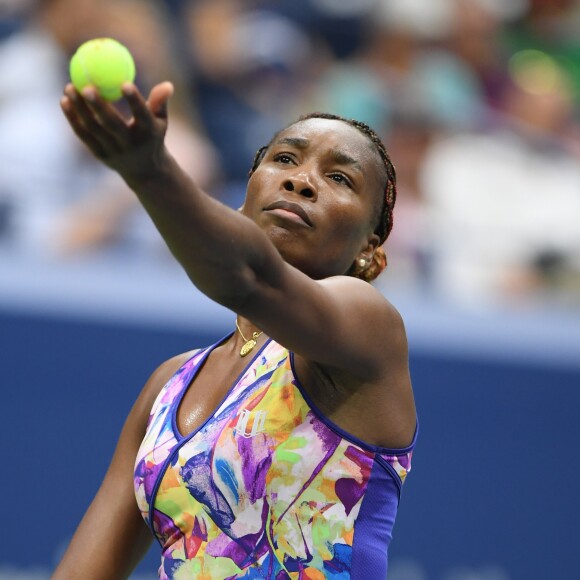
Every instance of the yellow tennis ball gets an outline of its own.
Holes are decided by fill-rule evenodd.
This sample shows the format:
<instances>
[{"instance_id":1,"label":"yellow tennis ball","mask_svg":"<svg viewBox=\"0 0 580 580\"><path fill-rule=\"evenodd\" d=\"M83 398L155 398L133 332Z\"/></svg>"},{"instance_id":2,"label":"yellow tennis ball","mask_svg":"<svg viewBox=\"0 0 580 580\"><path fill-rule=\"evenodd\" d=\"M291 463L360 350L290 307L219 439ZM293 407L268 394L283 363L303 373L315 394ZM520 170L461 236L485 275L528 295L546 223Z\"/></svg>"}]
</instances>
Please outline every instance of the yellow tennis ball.
<instances>
[{"instance_id":1,"label":"yellow tennis ball","mask_svg":"<svg viewBox=\"0 0 580 580\"><path fill-rule=\"evenodd\" d=\"M122 43L110 38L97 38L86 42L77 49L70 62L70 77L73 84L79 92L88 85L93 85L104 99L114 101L122 98L121 85L126 82L133 82L135 77L135 63L129 50Z\"/></svg>"}]
</instances>

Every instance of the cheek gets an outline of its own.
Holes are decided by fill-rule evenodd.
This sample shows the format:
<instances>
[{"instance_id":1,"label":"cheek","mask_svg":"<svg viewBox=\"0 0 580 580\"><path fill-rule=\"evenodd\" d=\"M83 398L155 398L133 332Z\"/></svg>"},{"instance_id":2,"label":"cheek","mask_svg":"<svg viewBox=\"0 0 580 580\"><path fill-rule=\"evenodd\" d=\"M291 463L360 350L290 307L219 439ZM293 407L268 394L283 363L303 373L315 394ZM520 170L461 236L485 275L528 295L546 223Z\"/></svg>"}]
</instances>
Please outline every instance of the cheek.
<instances>
[{"instance_id":1,"label":"cheek","mask_svg":"<svg viewBox=\"0 0 580 580\"><path fill-rule=\"evenodd\" d=\"M328 221L331 228L344 239L359 239L366 236L370 222L367 209L358 203L353 203L352 200L347 200L342 203L334 203L328 210L329 219Z\"/></svg>"},{"instance_id":2,"label":"cheek","mask_svg":"<svg viewBox=\"0 0 580 580\"><path fill-rule=\"evenodd\" d=\"M271 171L262 167L258 167L254 173L249 178L246 189L246 198L252 198L259 197L263 194L273 189L273 176Z\"/></svg>"},{"instance_id":3,"label":"cheek","mask_svg":"<svg viewBox=\"0 0 580 580\"><path fill-rule=\"evenodd\" d=\"M262 190L260 176L255 173L249 178L246 188L244 204L244 213L249 215L259 202L259 192Z\"/></svg>"}]
</instances>

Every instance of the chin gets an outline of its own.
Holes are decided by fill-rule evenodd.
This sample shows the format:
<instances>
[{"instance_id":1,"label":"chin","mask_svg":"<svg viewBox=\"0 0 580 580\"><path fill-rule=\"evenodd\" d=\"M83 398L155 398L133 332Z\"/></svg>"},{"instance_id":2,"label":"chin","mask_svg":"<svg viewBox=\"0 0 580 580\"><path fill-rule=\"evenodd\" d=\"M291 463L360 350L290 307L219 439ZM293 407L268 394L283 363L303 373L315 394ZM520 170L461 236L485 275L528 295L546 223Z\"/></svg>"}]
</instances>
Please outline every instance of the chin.
<instances>
[{"instance_id":1,"label":"chin","mask_svg":"<svg viewBox=\"0 0 580 580\"><path fill-rule=\"evenodd\" d=\"M297 253L302 253L299 248L303 248L306 253L308 250L306 241L296 232L276 225L268 225L264 230L268 237L272 243L284 257L290 252Z\"/></svg>"},{"instance_id":2,"label":"chin","mask_svg":"<svg viewBox=\"0 0 580 580\"><path fill-rule=\"evenodd\" d=\"M321 252L317 250L305 239L294 231L277 226L271 226L266 229L266 233L284 260L284 261L302 272L314 280L318 280L330 277L342 273L342 271L329 271L324 267L328 265L328 259L322 262L315 263L313 258L317 256L321 256Z\"/></svg>"}]
</instances>

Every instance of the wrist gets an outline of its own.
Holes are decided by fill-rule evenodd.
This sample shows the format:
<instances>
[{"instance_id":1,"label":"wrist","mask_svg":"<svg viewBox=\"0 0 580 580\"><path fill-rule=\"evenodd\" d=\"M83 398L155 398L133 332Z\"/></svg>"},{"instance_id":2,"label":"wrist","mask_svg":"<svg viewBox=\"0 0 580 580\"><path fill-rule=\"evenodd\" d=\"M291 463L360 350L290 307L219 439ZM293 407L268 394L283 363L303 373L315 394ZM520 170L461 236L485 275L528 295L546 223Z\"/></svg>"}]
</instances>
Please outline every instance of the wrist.
<instances>
[{"instance_id":1,"label":"wrist","mask_svg":"<svg viewBox=\"0 0 580 580\"><path fill-rule=\"evenodd\" d=\"M165 183L175 178L178 167L173 158L166 147L162 147L159 151L155 153L147 163L142 163L136 166L125 169L119 172L121 176L130 187L138 193L152 187L154 188L157 184Z\"/></svg>"}]
</instances>

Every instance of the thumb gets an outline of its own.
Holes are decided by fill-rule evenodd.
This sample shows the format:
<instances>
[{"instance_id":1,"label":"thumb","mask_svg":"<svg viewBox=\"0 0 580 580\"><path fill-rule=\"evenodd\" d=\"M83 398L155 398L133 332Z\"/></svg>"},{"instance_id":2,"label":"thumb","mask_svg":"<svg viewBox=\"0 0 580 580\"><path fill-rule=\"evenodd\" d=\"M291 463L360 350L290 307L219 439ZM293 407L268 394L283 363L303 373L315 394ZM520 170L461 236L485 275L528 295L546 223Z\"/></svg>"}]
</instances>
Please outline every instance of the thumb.
<instances>
[{"instance_id":1,"label":"thumb","mask_svg":"<svg viewBox=\"0 0 580 580\"><path fill-rule=\"evenodd\" d=\"M149 108L154 116L163 119L167 119L168 113L168 102L174 92L174 86L169 80L153 86L150 92L147 103Z\"/></svg>"}]
</instances>

